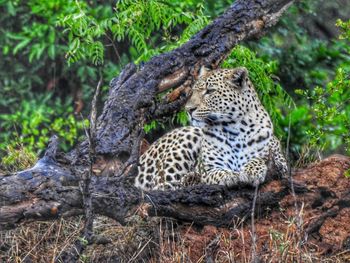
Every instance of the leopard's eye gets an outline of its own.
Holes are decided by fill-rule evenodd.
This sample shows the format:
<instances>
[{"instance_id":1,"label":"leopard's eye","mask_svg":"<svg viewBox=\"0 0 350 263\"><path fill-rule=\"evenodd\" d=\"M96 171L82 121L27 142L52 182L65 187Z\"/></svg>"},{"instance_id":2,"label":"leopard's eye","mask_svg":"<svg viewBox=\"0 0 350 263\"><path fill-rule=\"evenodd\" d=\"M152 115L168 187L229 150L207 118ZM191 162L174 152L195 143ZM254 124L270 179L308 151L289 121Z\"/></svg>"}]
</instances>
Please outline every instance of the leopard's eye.
<instances>
[{"instance_id":1,"label":"leopard's eye","mask_svg":"<svg viewBox=\"0 0 350 263\"><path fill-rule=\"evenodd\" d=\"M207 89L205 93L205 95L208 95L213 93L217 90L213 89Z\"/></svg>"}]
</instances>

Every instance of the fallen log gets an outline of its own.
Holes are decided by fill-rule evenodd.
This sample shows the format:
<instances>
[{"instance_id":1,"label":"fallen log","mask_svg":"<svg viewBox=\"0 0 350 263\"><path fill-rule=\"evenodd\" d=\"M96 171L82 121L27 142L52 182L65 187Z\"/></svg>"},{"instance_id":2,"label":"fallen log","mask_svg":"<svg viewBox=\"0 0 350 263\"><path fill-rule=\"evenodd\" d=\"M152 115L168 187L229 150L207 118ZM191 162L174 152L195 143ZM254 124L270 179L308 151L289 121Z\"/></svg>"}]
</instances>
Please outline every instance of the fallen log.
<instances>
[{"instance_id":1,"label":"fallen log","mask_svg":"<svg viewBox=\"0 0 350 263\"><path fill-rule=\"evenodd\" d=\"M112 218L121 223L125 223L125 219L143 204L149 204L146 208L147 212L150 216L168 216L186 221L192 221L198 224L210 224L218 226L229 226L233 217L245 217L249 213L254 192L249 188L230 190L223 186L213 185L197 185L174 191L152 191L145 193L134 187L128 178L122 177L93 177L91 183L92 203L94 213ZM29 222L35 220L51 220L59 218L83 214L83 197L79 184L80 178L74 175L69 168L58 164L47 156L42 159L32 168L10 176L4 176L0 182L1 193L0 222L1 228L12 228L23 222ZM289 192L288 182L281 191L263 193L258 203L263 206L272 204L279 200ZM45 174L41 171L45 167ZM303 187L299 187L301 192Z\"/></svg>"}]
</instances>

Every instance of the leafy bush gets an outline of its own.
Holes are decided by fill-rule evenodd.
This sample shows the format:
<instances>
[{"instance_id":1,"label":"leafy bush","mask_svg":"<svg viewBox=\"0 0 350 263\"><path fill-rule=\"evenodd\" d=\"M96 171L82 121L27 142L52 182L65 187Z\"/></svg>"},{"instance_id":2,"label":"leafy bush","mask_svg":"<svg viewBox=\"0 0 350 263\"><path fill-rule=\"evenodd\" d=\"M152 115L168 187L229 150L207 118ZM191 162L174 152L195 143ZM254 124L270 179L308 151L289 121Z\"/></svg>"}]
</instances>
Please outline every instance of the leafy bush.
<instances>
[{"instance_id":1,"label":"leafy bush","mask_svg":"<svg viewBox=\"0 0 350 263\"><path fill-rule=\"evenodd\" d=\"M326 150L330 151L339 150L345 151L350 155L350 89L350 60L347 60L338 67L335 78L333 80L323 87L317 86L314 89L305 91L297 90L297 93L303 95L307 101L306 103L313 106L306 111L304 115L308 115L310 123L305 137L310 139L310 144L322 150ZM347 50L350 55L350 50L349 46L350 40L350 19L348 22L338 21L337 25L341 27L343 34L339 37L344 40L344 44L347 44Z\"/></svg>"},{"instance_id":2,"label":"leafy bush","mask_svg":"<svg viewBox=\"0 0 350 263\"><path fill-rule=\"evenodd\" d=\"M298 90L298 93L304 95L312 106L306 113L307 115L311 116L310 120L313 125L308 128L306 137L310 138L310 143L323 149L327 149L333 151L342 146L350 153L350 133L350 92L349 88L350 84L350 68L342 68L344 67L338 69L335 79L329 83L326 87L316 87L310 91L304 91Z\"/></svg>"},{"instance_id":3,"label":"leafy bush","mask_svg":"<svg viewBox=\"0 0 350 263\"><path fill-rule=\"evenodd\" d=\"M66 102L63 106L60 99L53 100L53 105L50 96L40 96L34 99L22 101L17 111L12 114L0 114L1 127L9 131L0 133L0 149L4 154L9 149L16 149L19 144L23 150L24 149L29 153L37 153L44 149L49 139L53 134L57 134L62 140L61 146L65 151L76 142L79 134L83 129L83 121L77 121L73 114L73 109L69 102Z\"/></svg>"},{"instance_id":4,"label":"leafy bush","mask_svg":"<svg viewBox=\"0 0 350 263\"><path fill-rule=\"evenodd\" d=\"M0 9L3 14L0 18L1 29L0 44L2 48L0 55L0 108L0 155L1 163L8 168L17 166L23 168L15 159L21 160L21 156L27 156L29 160L33 160L33 155L37 156L45 146L50 136L55 133L61 136L62 148L66 150L73 144L82 130L81 121L76 120L73 113L72 91L73 87L84 87L86 91L80 93L89 96L92 85L89 81L96 76L95 69L83 64L79 67L67 67L64 56L67 49L63 34L55 25L59 14L73 12L75 7L68 1L46 1L30 0L25 5L18 1L0 1Z\"/></svg>"},{"instance_id":5,"label":"leafy bush","mask_svg":"<svg viewBox=\"0 0 350 263\"><path fill-rule=\"evenodd\" d=\"M321 39L316 37L308 29L303 27L306 15L314 16L316 2L302 1L292 6L282 18L275 31L272 31L259 41L249 44L249 49L256 51L266 65L274 61L276 69L273 74L278 76L279 82L291 95L295 103L289 106L281 104L277 110L281 113L278 118L278 126L282 128L284 143L289 138L293 158L298 159L306 149L308 154L322 151L327 154L334 152L349 152L348 134L344 131L348 126L349 112L347 107L349 96L345 89L348 85L350 60L348 36L349 24L340 20L336 24L344 31L339 39Z\"/></svg>"},{"instance_id":6,"label":"leafy bush","mask_svg":"<svg viewBox=\"0 0 350 263\"><path fill-rule=\"evenodd\" d=\"M303 0L291 6L286 13L281 19L276 29L271 31L264 37L258 41L249 43L249 47L256 51L265 62L276 61L277 65L276 75L278 75L283 86L287 90L291 92L297 89L308 89L316 85L324 85L334 77L336 68L342 63L348 59L347 50L347 45L344 41L340 41L336 39L329 39L319 38L312 34L305 24L305 19L315 16L315 12L317 1L305 1Z\"/></svg>"}]
</instances>

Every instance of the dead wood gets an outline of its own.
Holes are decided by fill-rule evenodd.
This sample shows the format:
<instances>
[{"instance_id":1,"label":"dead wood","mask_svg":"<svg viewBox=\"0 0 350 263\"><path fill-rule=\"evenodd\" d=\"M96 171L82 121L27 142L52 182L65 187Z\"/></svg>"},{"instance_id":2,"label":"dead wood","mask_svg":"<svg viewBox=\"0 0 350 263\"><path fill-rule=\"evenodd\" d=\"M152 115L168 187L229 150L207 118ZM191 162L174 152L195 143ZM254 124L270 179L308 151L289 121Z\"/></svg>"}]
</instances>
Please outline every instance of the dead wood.
<instances>
[{"instance_id":1,"label":"dead wood","mask_svg":"<svg viewBox=\"0 0 350 263\"><path fill-rule=\"evenodd\" d=\"M113 170L115 175L134 171L139 155L139 145L143 137L143 125L147 120L164 115L179 109L185 101L185 96L181 96L170 103L156 104L155 97L157 93L170 88L175 88L184 84L189 85L195 77L200 66L204 65L211 68L216 68L238 42L259 36L276 23L283 12L292 2L292 0L238 0L212 23L195 35L184 45L172 51L155 57L141 66L131 64L127 65L119 76L111 81L109 96L97 121L95 140L95 150L98 155L118 161ZM51 143L45 156L39 160L32 169L0 177L0 228L12 228L20 223L36 220L45 220L82 214L84 208L83 195L79 187L80 178L79 171L85 171L89 166L89 143L87 139L67 154L55 152L57 148ZM131 185L131 177L125 176L103 177L94 176L89 183L91 189L93 213L104 215L116 219L121 223L141 205L147 203L147 214L168 216L201 224L229 225L234 216L243 217L249 213L253 193L252 189L243 188L235 191L218 186L196 186L177 191L143 193ZM286 184L280 192L262 193L257 203L263 206L279 200L289 192Z\"/></svg>"}]
</instances>

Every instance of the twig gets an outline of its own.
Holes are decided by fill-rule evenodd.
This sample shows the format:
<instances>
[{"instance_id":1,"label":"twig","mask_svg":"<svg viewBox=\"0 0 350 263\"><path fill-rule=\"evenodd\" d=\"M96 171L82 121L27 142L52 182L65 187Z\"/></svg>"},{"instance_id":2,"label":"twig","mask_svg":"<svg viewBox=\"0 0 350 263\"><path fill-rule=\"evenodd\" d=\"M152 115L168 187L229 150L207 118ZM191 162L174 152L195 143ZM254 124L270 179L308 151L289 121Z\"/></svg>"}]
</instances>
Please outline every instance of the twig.
<instances>
[{"instance_id":1,"label":"twig","mask_svg":"<svg viewBox=\"0 0 350 263\"><path fill-rule=\"evenodd\" d=\"M222 236L222 234L219 234L206 246L205 251L205 262L210 263L215 262L215 259L214 261L213 256L219 247Z\"/></svg>"},{"instance_id":2,"label":"twig","mask_svg":"<svg viewBox=\"0 0 350 263\"><path fill-rule=\"evenodd\" d=\"M295 190L294 186L294 182L292 176L290 160L289 155L290 140L291 132L291 116L289 115L288 133L286 149L286 154L288 169L289 176L290 180L291 192L293 197L296 221L297 228L298 248L298 262L302 262L301 248L302 244L302 223L301 212L299 212Z\"/></svg>"},{"instance_id":3,"label":"twig","mask_svg":"<svg viewBox=\"0 0 350 263\"><path fill-rule=\"evenodd\" d=\"M94 216L92 204L92 195L90 187L91 183L91 179L93 175L93 165L95 161L96 157L96 153L95 149L96 145L96 131L97 109L97 99L99 95L102 84L102 76L100 71L100 78L96 88L94 96L92 102L90 118L90 124L89 129L83 124L89 146L89 150L88 154L89 160L89 171L82 171L81 181L80 183L83 200L84 210L84 227L82 232L82 236L74 243L73 247L59 255L56 261L70 262L74 262L78 260L79 256L84 250L87 244L91 243L93 235L93 224Z\"/></svg>"},{"instance_id":4,"label":"twig","mask_svg":"<svg viewBox=\"0 0 350 263\"><path fill-rule=\"evenodd\" d=\"M111 43L112 46L117 57L119 63L121 60L121 58L117 48L112 38L107 34L105 34L105 35Z\"/></svg>"},{"instance_id":5,"label":"twig","mask_svg":"<svg viewBox=\"0 0 350 263\"><path fill-rule=\"evenodd\" d=\"M251 262L255 263L259 262L256 251L257 244L256 243L257 239L255 227L255 221L254 216L255 218L255 212L257 196L258 192L259 184L257 184L255 188L253 202L252 201L251 218L251 227L252 245L252 258Z\"/></svg>"},{"instance_id":6,"label":"twig","mask_svg":"<svg viewBox=\"0 0 350 263\"><path fill-rule=\"evenodd\" d=\"M93 165L95 161L96 155L95 149L96 145L96 131L97 109L97 99L99 95L102 84L102 75L100 71L100 78L96 88L94 96L92 101L90 121L90 125L89 129L86 133L89 144L89 169L88 173L83 173L83 193L82 191L83 196L84 208L85 220L83 234L84 238L89 241L91 238L93 230L93 217L92 200L90 188L91 179L93 175Z\"/></svg>"},{"instance_id":7,"label":"twig","mask_svg":"<svg viewBox=\"0 0 350 263\"><path fill-rule=\"evenodd\" d=\"M142 252L150 242L152 239L151 237L140 249L137 254L132 257L128 262L128 263L132 262L136 262L134 260L138 259L137 258Z\"/></svg>"}]
</instances>

